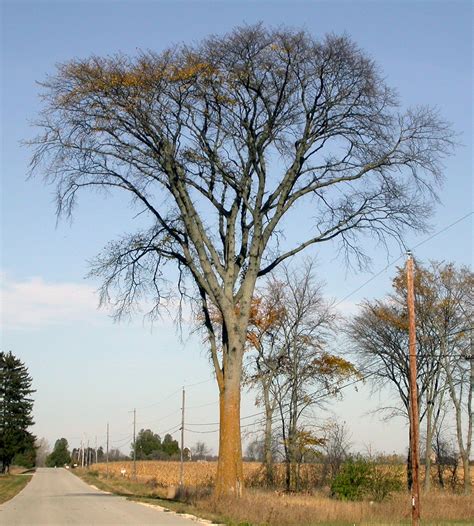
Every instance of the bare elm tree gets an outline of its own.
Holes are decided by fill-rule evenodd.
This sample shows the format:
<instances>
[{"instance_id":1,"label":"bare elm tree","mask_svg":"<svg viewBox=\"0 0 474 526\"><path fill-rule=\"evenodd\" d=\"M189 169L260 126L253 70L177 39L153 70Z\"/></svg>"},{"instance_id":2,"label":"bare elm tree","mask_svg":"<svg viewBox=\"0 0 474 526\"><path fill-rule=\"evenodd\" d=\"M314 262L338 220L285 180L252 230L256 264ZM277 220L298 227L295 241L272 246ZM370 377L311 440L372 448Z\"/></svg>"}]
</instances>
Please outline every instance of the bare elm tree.
<instances>
[{"instance_id":1,"label":"bare elm tree","mask_svg":"<svg viewBox=\"0 0 474 526\"><path fill-rule=\"evenodd\" d=\"M400 114L395 92L387 87L376 65L348 37L330 36L317 40L306 32L253 26L240 27L223 36L212 36L193 46L179 45L160 53L144 52L134 57L119 55L72 60L63 64L43 83L44 108L39 124L42 130L34 142L33 168L57 185L58 214L70 214L81 189L127 192L142 218L148 218L148 227L110 243L96 261L94 273L103 277L102 300L113 300L119 317L145 294L152 295L158 310L161 298L176 286L165 279L164 268L169 263L179 268L179 289L198 299L210 343L210 349L220 394L220 440L217 493L240 493L242 486L242 461L240 433L240 391L243 355L252 297L257 278L270 272L281 262L313 245L337 238L350 257L365 258L358 241L365 232L381 242L392 236L399 238L405 229L425 229L437 182L441 179L441 159L453 148L450 127L432 110L423 106ZM283 220L290 220L296 204L307 213L308 234L284 245L277 243ZM219 341L208 310L211 303L219 309L224 324Z\"/></svg>"}]
</instances>

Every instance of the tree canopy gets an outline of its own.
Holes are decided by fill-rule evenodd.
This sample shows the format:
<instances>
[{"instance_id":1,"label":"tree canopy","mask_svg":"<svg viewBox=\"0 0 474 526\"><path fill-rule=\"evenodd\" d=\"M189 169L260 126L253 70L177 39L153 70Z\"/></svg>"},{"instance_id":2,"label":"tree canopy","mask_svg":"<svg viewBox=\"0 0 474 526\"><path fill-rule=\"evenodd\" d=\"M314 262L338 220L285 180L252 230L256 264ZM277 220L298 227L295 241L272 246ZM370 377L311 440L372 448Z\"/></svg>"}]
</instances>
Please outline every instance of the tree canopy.
<instances>
[{"instance_id":1,"label":"tree canopy","mask_svg":"<svg viewBox=\"0 0 474 526\"><path fill-rule=\"evenodd\" d=\"M51 467L61 467L71 462L71 456L70 452L68 448L68 442L65 438L61 438L56 440L53 451L48 456L46 460L46 466Z\"/></svg>"},{"instance_id":2,"label":"tree canopy","mask_svg":"<svg viewBox=\"0 0 474 526\"><path fill-rule=\"evenodd\" d=\"M141 429L138 434L136 440L136 457L138 460L147 459L168 459L179 455L180 449L177 441L173 439L170 434L165 434L165 435L162 441L160 436L149 429ZM129 456L133 456L134 444L132 444L131 455Z\"/></svg>"},{"instance_id":3,"label":"tree canopy","mask_svg":"<svg viewBox=\"0 0 474 526\"><path fill-rule=\"evenodd\" d=\"M144 295L152 295L156 309L177 287L163 269L172 262L179 270L178 291L189 298L197 298L209 339L210 349L221 397L220 449L217 492L241 492L242 474L239 415L242 361L253 294L257 278L271 272L277 265L310 246L337 239L346 252L362 262L367 255L360 249L359 236L366 234L383 243L390 235L399 239L407 228L424 229L441 175L441 160L452 148L452 131L434 110L423 106L400 113L395 91L386 85L376 65L347 36L330 35L319 40L304 31L269 29L260 24L238 28L222 36L212 36L194 45L178 45L160 53L142 52L135 57L120 55L75 59L58 66L57 71L43 83L44 111L38 124L43 130L34 142L33 168L42 171L48 180L57 184L58 213L70 214L83 188L106 192L117 190L127 193L148 225L109 244L95 262L92 273L103 278L102 301L111 301L120 317ZM281 243L281 228L297 204L307 204L309 227L291 242ZM218 337L209 312L211 303L222 313L223 328Z\"/></svg>"}]
</instances>

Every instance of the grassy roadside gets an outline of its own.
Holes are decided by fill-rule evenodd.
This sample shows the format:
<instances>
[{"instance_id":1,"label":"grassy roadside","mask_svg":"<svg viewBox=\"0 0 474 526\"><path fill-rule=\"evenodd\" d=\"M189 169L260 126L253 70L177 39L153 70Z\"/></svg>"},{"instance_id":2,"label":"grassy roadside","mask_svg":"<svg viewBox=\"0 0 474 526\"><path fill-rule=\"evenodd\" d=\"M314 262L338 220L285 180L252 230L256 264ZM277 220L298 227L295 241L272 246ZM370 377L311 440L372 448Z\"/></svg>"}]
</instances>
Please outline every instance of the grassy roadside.
<instances>
[{"instance_id":1,"label":"grassy roadside","mask_svg":"<svg viewBox=\"0 0 474 526\"><path fill-rule=\"evenodd\" d=\"M9 500L19 493L28 483L31 479L33 475L23 474L10 474L6 475L0 475L0 504L2 504Z\"/></svg>"},{"instance_id":2,"label":"grassy roadside","mask_svg":"<svg viewBox=\"0 0 474 526\"><path fill-rule=\"evenodd\" d=\"M159 506L177 513L194 515L212 522L232 526L239 525L233 521L225 521L221 515L208 511L204 511L192 504L186 503L176 500L166 498L166 490L159 488L153 488L146 484L132 481L126 479L111 477L108 479L99 475L95 472L82 469L75 469L70 472L76 475L88 484L96 487L101 490L125 497L130 500L151 504L155 506Z\"/></svg>"},{"instance_id":3,"label":"grassy roadside","mask_svg":"<svg viewBox=\"0 0 474 526\"><path fill-rule=\"evenodd\" d=\"M148 482L136 482L120 477L111 477L107 479L97 471L74 470L84 481L101 489L134 500L158 506L180 513L188 513L211 521L231 526L316 526L391 525L411 525L407 494L401 492L381 503L367 502L349 502L337 501L322 494L306 495L280 495L272 492L248 489L242 499L215 499L205 490L187 494L186 503L166 498L167 489ZM438 526L473 525L474 501L468 497L442 492L433 492L424 496L422 502L422 525Z\"/></svg>"}]
</instances>

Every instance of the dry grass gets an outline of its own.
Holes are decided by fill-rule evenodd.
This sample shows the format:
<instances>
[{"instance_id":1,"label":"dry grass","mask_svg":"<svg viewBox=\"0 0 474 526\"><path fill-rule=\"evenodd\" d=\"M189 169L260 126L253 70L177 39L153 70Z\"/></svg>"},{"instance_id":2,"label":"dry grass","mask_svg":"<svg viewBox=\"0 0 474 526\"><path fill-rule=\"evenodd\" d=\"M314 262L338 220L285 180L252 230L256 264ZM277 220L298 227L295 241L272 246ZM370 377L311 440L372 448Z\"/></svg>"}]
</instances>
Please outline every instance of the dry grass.
<instances>
[{"instance_id":1,"label":"dry grass","mask_svg":"<svg viewBox=\"0 0 474 526\"><path fill-rule=\"evenodd\" d=\"M294 495L249 488L241 500L221 499L217 500L210 496L208 491L191 491L187 496L187 501L190 506L189 511L196 512L208 517L217 516L223 522L230 525L277 526L305 526L327 524L397 524L410 522L410 499L408 494L404 492L397 493L381 503L361 502L344 502L332 499L323 491L308 495L298 494ZM98 480L105 489L118 493L149 498L160 498L166 497L168 487L177 485L179 481L179 462L147 462L137 462L138 482L131 481L132 467L131 462L109 464L109 471L112 476L108 481L104 481L105 464L94 465L93 471L99 474ZM434 490L429 494L422 497L422 524L448 524L453 523L474 524L474 499L446 491ZM185 485L197 488L209 488L214 483L216 464L212 462L206 463L185 463ZM255 483L261 476L261 465L257 463L244 463L246 482ZM124 467L127 471L126 476L122 477L119 472ZM311 477L311 471L305 475Z\"/></svg>"},{"instance_id":2,"label":"dry grass","mask_svg":"<svg viewBox=\"0 0 474 526\"><path fill-rule=\"evenodd\" d=\"M31 479L31 475L10 474L6 475L0 475L0 504L4 503L12 498L24 488Z\"/></svg>"},{"instance_id":3,"label":"dry grass","mask_svg":"<svg viewBox=\"0 0 474 526\"><path fill-rule=\"evenodd\" d=\"M321 494L308 496L296 495L278 495L260 491L248 491L240 500L228 499L216 500L212 498L200 500L199 507L205 511L213 511L237 524L244 523L255 525L288 526L307 526L319 524L399 524L410 520L410 499L407 493L400 493L381 503L359 502L344 502L331 499ZM474 524L474 499L468 497L438 491L422 497L422 524L444 524L461 521L467 524Z\"/></svg>"}]
</instances>

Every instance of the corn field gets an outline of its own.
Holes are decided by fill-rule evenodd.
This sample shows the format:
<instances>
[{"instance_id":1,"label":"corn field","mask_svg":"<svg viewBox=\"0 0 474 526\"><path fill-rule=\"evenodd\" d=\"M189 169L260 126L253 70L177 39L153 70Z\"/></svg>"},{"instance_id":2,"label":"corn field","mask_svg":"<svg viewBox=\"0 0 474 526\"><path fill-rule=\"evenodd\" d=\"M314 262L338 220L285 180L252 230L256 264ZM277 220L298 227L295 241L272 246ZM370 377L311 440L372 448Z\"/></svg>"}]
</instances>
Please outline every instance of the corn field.
<instances>
[{"instance_id":1,"label":"corn field","mask_svg":"<svg viewBox=\"0 0 474 526\"><path fill-rule=\"evenodd\" d=\"M148 483L154 486L164 488L178 485L180 476L180 463L173 461L137 461L137 482ZM214 486L217 468L217 462L184 462L184 486L209 487ZM265 486L265 474L262 464L257 462L244 462L243 466L244 474L244 482L247 487L260 487ZM301 488L313 488L321 484L322 472L322 466L318 464L302 464L300 468L300 480ZM109 462L109 474L117 478L131 479L133 475L133 462L129 461ZM285 465L277 463L274 467L274 486L284 488L285 484ZM105 463L93 464L93 470L105 475L107 467ZM394 469L396 466L387 466L383 469Z\"/></svg>"},{"instance_id":2,"label":"corn field","mask_svg":"<svg viewBox=\"0 0 474 526\"><path fill-rule=\"evenodd\" d=\"M180 472L180 462L170 461L137 461L136 465L137 477L137 481L142 482L152 482L159 487L167 487L179 484ZM184 484L187 486L213 486L215 481L217 466L217 462L186 462L184 465ZM133 476L133 462L129 461L119 462L109 462L109 473L115 477L123 477L129 479ZM263 478L262 465L253 461L252 463L244 463L244 476L247 484L252 483L261 473ZM105 474L107 468L105 463L94 464L93 469L101 474Z\"/></svg>"},{"instance_id":3,"label":"corn field","mask_svg":"<svg viewBox=\"0 0 474 526\"><path fill-rule=\"evenodd\" d=\"M145 483L157 488L168 488L179 485L180 473L180 461L150 461L137 461L137 482ZM184 485L190 487L198 487L205 488L214 486L217 469L217 462L212 461L184 462ZM323 466L319 464L302 464L300 468L300 488L304 490L311 490L320 486L323 478ZM244 462L243 466L244 476L244 483L246 487L265 487L265 474L262 463L257 462ZM122 478L129 480L133 478L133 461L128 461L109 462L109 474L116 479ZM405 466L397 464L379 464L377 470L381 473L391 472L398 475L403 486L406 478ZM285 464L274 464L274 488L285 489ZM106 463L99 463L92 466L92 470L97 472L102 476L106 475L107 467ZM431 473L433 484L438 485L434 466ZM459 474L459 480L462 480L462 470ZM422 479L425 474L422 467Z\"/></svg>"}]
</instances>

